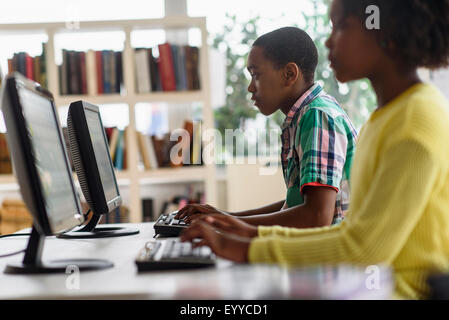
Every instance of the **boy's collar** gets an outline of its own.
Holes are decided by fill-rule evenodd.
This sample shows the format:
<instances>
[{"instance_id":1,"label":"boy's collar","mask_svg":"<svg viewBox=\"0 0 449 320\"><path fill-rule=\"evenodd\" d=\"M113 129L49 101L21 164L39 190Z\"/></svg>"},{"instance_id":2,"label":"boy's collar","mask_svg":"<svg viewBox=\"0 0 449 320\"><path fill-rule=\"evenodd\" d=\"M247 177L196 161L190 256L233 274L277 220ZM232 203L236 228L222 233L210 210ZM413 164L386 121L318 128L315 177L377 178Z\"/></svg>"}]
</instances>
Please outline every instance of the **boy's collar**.
<instances>
[{"instance_id":1,"label":"boy's collar","mask_svg":"<svg viewBox=\"0 0 449 320\"><path fill-rule=\"evenodd\" d=\"M321 85L317 82L315 82L294 104L291 108L287 115L281 128L284 129L290 125L296 113L304 106L308 104L312 101L320 94L323 89Z\"/></svg>"}]
</instances>

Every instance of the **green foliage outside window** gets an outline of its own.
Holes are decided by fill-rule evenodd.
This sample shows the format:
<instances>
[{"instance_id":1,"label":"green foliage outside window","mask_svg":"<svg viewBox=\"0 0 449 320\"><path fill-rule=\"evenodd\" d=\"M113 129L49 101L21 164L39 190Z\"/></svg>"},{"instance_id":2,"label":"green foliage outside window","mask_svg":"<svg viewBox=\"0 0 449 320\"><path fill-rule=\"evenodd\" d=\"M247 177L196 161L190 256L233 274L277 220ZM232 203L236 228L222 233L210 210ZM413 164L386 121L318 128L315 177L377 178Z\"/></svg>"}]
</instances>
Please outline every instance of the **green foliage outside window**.
<instances>
[{"instance_id":1,"label":"green foliage outside window","mask_svg":"<svg viewBox=\"0 0 449 320\"><path fill-rule=\"evenodd\" d=\"M247 90L250 81L250 77L246 70L246 60L252 44L259 35L258 28L260 17L257 16L244 23L238 23L236 16L227 16L227 21L222 33L215 35L213 39L213 47L225 51L227 60L226 99L225 105L215 109L215 125L224 138L225 129L238 129L245 130L249 119L255 119L259 112L250 99L250 95ZM318 48L319 60L314 79L322 84L326 92L334 97L346 111L353 122L358 131L376 106L376 101L374 93L368 80L364 79L343 84L337 82L332 71L329 66L328 53L325 43L331 31L331 27L327 11L331 0L316 0L313 13L308 15L303 13L303 23L294 25L308 32ZM278 128L286 117L280 110L266 118L265 129ZM236 44L235 39L240 39Z\"/></svg>"}]
</instances>

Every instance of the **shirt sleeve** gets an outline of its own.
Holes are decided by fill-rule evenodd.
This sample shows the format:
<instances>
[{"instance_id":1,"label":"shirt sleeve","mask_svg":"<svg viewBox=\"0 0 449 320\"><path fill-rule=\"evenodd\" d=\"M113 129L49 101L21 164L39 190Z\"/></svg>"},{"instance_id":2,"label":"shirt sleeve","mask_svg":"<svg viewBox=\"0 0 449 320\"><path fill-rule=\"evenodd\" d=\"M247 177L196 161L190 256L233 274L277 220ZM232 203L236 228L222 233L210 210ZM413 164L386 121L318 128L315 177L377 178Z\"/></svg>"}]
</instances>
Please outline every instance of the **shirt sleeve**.
<instances>
[{"instance_id":1,"label":"shirt sleeve","mask_svg":"<svg viewBox=\"0 0 449 320\"><path fill-rule=\"evenodd\" d=\"M391 263L406 242L421 217L427 204L440 172L442 165L423 145L415 141L408 140L395 144L386 151L372 180L364 201L357 212L352 212L342 223L339 228L321 228L305 232L284 230L280 231L271 230L272 235L256 238L251 242L249 250L249 262L279 263L291 265L300 265L326 263L345 263L375 264L380 262ZM284 233L282 237L278 235Z\"/></svg>"},{"instance_id":2,"label":"shirt sleeve","mask_svg":"<svg viewBox=\"0 0 449 320\"><path fill-rule=\"evenodd\" d=\"M301 193L304 186L327 186L339 191L345 163L348 141L346 131L341 123L341 119L333 117L327 113L317 108L311 108L302 117L299 128L296 133L295 142L296 151L299 156L300 168L300 178L299 180Z\"/></svg>"}]
</instances>

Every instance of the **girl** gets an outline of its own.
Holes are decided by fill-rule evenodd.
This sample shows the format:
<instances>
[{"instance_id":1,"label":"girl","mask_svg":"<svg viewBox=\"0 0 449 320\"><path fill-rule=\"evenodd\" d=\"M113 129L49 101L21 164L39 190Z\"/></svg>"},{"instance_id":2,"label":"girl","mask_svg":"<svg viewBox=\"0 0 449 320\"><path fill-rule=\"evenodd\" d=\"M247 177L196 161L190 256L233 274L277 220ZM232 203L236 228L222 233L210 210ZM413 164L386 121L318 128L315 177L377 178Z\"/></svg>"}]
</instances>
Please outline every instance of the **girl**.
<instances>
[{"instance_id":1,"label":"girl","mask_svg":"<svg viewBox=\"0 0 449 320\"><path fill-rule=\"evenodd\" d=\"M218 255L239 262L300 265L348 263L365 265L386 264L392 266L395 276L397 298L424 298L428 296L427 277L431 272L449 272L449 103L436 88L422 82L417 73L417 67L436 68L449 65L449 0L410 0L406 2L387 0L333 0L330 13L333 29L326 44L329 49L329 59L338 81L345 82L366 77L370 80L377 96L378 107L361 130L351 173L351 203L345 220L337 226L305 229L286 228L277 226L256 228L229 216L206 216L199 219L183 234L181 240L186 241L198 237ZM380 30L366 28L366 8L371 5L376 5L380 13ZM233 233L247 236L237 238Z\"/></svg>"}]
</instances>

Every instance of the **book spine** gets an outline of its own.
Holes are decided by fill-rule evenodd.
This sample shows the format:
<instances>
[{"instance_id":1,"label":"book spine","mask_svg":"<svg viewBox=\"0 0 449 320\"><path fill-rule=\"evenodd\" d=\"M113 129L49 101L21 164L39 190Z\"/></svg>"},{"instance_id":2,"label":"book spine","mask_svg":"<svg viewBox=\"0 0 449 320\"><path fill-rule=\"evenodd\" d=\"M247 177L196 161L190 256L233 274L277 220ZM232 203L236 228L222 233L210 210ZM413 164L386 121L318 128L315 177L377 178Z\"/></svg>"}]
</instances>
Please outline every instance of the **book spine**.
<instances>
[{"instance_id":1,"label":"book spine","mask_svg":"<svg viewBox=\"0 0 449 320\"><path fill-rule=\"evenodd\" d=\"M106 50L102 51L103 73L103 81L104 93L110 93L111 86L110 79L111 72L110 68L111 66L109 58L109 54L108 51L104 51Z\"/></svg>"},{"instance_id":2,"label":"book spine","mask_svg":"<svg viewBox=\"0 0 449 320\"><path fill-rule=\"evenodd\" d=\"M116 79L117 75L116 64L116 57L115 52L111 51L108 51L109 65L110 63L109 68L110 71L109 78L110 87L109 92L111 93L115 93L116 91Z\"/></svg>"},{"instance_id":3,"label":"book spine","mask_svg":"<svg viewBox=\"0 0 449 320\"><path fill-rule=\"evenodd\" d=\"M102 57L102 53L101 51L97 51L95 52L96 58L96 66L97 84L97 88L98 94L102 94L103 92L103 74Z\"/></svg>"},{"instance_id":4,"label":"book spine","mask_svg":"<svg viewBox=\"0 0 449 320\"><path fill-rule=\"evenodd\" d=\"M41 62L41 58L40 56L36 56L34 59L33 72L33 77L36 82L40 83L41 76L40 75L41 65L40 67ZM42 84L41 85L42 87Z\"/></svg>"},{"instance_id":5,"label":"book spine","mask_svg":"<svg viewBox=\"0 0 449 320\"><path fill-rule=\"evenodd\" d=\"M158 46L160 55L159 62L159 69L161 78L162 86L163 91L176 91L176 85L175 74L172 55L170 45L169 43L165 43Z\"/></svg>"},{"instance_id":6,"label":"book spine","mask_svg":"<svg viewBox=\"0 0 449 320\"><path fill-rule=\"evenodd\" d=\"M26 74L26 77L29 79L34 80L34 74L33 59L29 54L25 53Z\"/></svg>"},{"instance_id":7,"label":"book spine","mask_svg":"<svg viewBox=\"0 0 449 320\"><path fill-rule=\"evenodd\" d=\"M145 93L150 92L151 86L150 82L150 78L148 62L148 53L147 49L136 49L135 54L135 67L137 79L136 78L137 84L137 93Z\"/></svg>"},{"instance_id":8,"label":"book spine","mask_svg":"<svg viewBox=\"0 0 449 320\"><path fill-rule=\"evenodd\" d=\"M63 62L61 68L61 95L66 95L69 93L68 88L68 69L69 59L69 55L67 50L63 49Z\"/></svg>"},{"instance_id":9,"label":"book spine","mask_svg":"<svg viewBox=\"0 0 449 320\"><path fill-rule=\"evenodd\" d=\"M97 80L96 60L95 51L91 50L89 50L86 55L86 66L87 88L87 93L90 95L96 95L97 93L97 86L98 78Z\"/></svg>"},{"instance_id":10,"label":"book spine","mask_svg":"<svg viewBox=\"0 0 449 320\"><path fill-rule=\"evenodd\" d=\"M45 87L43 88L48 88L47 79L47 64L46 59L47 43L42 43L42 54L40 58L40 68L41 66L40 75L40 80L41 86Z\"/></svg>"},{"instance_id":11,"label":"book spine","mask_svg":"<svg viewBox=\"0 0 449 320\"><path fill-rule=\"evenodd\" d=\"M115 158L115 166L117 170L122 170L123 166L123 162L124 136L124 131L120 129L118 137L116 153Z\"/></svg>"},{"instance_id":12,"label":"book spine","mask_svg":"<svg viewBox=\"0 0 449 320\"><path fill-rule=\"evenodd\" d=\"M87 89L87 85L86 60L86 54L85 52L81 52L79 53L80 63L80 70L81 88L81 92L82 94L86 94L88 93Z\"/></svg>"},{"instance_id":13,"label":"book spine","mask_svg":"<svg viewBox=\"0 0 449 320\"><path fill-rule=\"evenodd\" d=\"M117 74L116 81L116 87L115 91L116 93L120 93L121 91L121 86L123 82L123 67L122 56L122 52L117 52L115 53L116 57L116 76Z\"/></svg>"}]
</instances>

